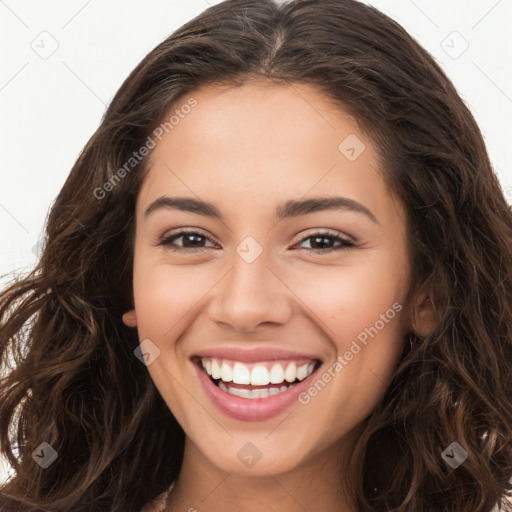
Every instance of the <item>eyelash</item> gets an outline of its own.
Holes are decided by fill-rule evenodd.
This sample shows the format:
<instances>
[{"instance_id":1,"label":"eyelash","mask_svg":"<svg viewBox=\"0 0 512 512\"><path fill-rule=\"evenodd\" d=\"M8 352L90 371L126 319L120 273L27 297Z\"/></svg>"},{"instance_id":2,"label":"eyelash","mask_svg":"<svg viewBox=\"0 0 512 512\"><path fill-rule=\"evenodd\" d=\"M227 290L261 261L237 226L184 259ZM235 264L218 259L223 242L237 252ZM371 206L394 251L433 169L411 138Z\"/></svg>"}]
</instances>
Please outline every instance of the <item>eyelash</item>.
<instances>
[{"instance_id":1,"label":"eyelash","mask_svg":"<svg viewBox=\"0 0 512 512\"><path fill-rule=\"evenodd\" d=\"M329 253L335 251L343 251L355 247L355 243L336 235L329 231L320 231L308 235L300 240L297 244L300 244L307 240L317 237L331 238L336 242L342 242L339 246L326 249L303 248L303 250L316 253ZM200 232L195 230L182 230L180 232L160 238L156 246L164 246L168 249L174 251L184 251L196 253L209 249L209 247L189 248L177 246L173 246L173 240L183 237L185 235L197 235L211 241L207 236Z\"/></svg>"}]
</instances>

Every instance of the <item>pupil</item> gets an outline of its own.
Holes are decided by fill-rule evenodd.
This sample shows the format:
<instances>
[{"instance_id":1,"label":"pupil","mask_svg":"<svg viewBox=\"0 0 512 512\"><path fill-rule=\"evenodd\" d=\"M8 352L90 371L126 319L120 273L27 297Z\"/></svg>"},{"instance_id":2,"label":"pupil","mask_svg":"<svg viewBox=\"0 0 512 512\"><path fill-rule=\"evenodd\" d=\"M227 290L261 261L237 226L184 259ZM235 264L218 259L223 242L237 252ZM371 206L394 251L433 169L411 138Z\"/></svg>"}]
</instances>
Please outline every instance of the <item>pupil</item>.
<instances>
[{"instance_id":1,"label":"pupil","mask_svg":"<svg viewBox=\"0 0 512 512\"><path fill-rule=\"evenodd\" d=\"M329 239L329 237L321 236L316 236L318 237L314 237L314 244L312 245L316 245L319 240L321 241L322 240L324 241ZM327 244L323 244L324 245L329 245L328 241ZM320 245L322 245L322 241L321 243L320 241Z\"/></svg>"},{"instance_id":2,"label":"pupil","mask_svg":"<svg viewBox=\"0 0 512 512\"><path fill-rule=\"evenodd\" d=\"M184 237L184 245L187 246L187 242L186 244L185 241L190 241L190 240L195 238L195 239L197 243L197 239L201 239L203 237L200 235L193 234L189 234ZM192 242L192 246L198 245L196 243Z\"/></svg>"}]
</instances>

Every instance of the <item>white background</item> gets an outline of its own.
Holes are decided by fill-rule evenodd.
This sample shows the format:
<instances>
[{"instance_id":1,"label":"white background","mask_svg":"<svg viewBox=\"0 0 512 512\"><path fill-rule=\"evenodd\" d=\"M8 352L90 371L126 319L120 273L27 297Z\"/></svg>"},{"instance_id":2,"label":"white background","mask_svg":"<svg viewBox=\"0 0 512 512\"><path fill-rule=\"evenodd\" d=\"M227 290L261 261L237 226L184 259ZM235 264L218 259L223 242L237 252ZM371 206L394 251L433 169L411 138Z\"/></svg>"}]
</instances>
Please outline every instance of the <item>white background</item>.
<instances>
[{"instance_id":1,"label":"white background","mask_svg":"<svg viewBox=\"0 0 512 512\"><path fill-rule=\"evenodd\" d=\"M0 247L0 280L6 283L12 276L26 271L36 262L36 245L42 232L48 211L79 153L99 124L106 106L129 73L148 52L177 28L215 2L211 0L124 1L118 0L69 0L65 1L15 0L0 0L0 106L1 110L0 157L0 221L2 240ZM512 203L512 65L512 0L372 0L366 2L385 12L405 27L441 64L474 114L483 132L491 158L508 198ZM468 49L458 56L467 44Z\"/></svg>"}]
</instances>

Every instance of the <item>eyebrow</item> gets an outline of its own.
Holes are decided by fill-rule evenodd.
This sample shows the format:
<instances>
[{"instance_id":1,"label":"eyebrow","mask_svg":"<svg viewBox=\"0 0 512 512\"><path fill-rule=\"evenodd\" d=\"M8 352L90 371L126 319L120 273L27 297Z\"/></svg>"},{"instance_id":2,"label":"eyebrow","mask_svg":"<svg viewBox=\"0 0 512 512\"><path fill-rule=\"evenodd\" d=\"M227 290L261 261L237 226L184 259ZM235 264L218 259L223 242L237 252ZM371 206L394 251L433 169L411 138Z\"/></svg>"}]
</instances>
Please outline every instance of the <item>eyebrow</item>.
<instances>
[{"instance_id":1,"label":"eyebrow","mask_svg":"<svg viewBox=\"0 0 512 512\"><path fill-rule=\"evenodd\" d=\"M339 209L348 210L363 214L370 218L373 222L378 223L378 221L374 214L366 207L357 201L343 197L315 197L302 200L290 200L276 207L275 218L279 220L326 210ZM175 209L221 220L224 220L221 212L213 203L188 197L174 197L162 196L150 204L145 213L145 218L160 209Z\"/></svg>"}]
</instances>

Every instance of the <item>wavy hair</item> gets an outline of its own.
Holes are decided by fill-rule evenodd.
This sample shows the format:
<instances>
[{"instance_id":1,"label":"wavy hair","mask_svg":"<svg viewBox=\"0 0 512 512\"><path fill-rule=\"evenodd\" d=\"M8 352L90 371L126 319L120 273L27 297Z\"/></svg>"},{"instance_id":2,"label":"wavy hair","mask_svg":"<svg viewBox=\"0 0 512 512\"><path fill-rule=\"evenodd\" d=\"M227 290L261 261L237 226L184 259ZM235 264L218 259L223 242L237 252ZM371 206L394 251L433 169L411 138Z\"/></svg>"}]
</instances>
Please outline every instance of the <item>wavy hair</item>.
<instances>
[{"instance_id":1,"label":"wavy hair","mask_svg":"<svg viewBox=\"0 0 512 512\"><path fill-rule=\"evenodd\" d=\"M147 370L132 353L139 343L136 332L122 324L121 315L133 306L132 279L135 200L148 164L145 157L104 193L99 194L137 150L142 147L168 113L202 84L221 83L236 87L251 80L314 84L340 109L353 115L378 149L386 182L405 207L413 279L410 298L424 292L439 314L439 321L427 335L411 332L390 385L374 411L367 417L350 461L353 499L360 510L406 512L488 512L510 495L512 470L512 213L492 167L479 128L464 102L434 59L397 23L371 6L352 0L296 0L279 5L269 0L229 0L210 7L169 36L137 65L112 99L99 126L78 157L47 218L43 254L31 274L16 278L0 295L0 361L3 371L0 383L0 439L2 451L13 467L13 476L0 490L1 511L136 511L170 485L179 473L183 457L184 433L156 389ZM469 454L466 460L455 470L440 455L454 440ZM58 453L56 461L42 470L31 455L45 441Z\"/></svg>"}]
</instances>

